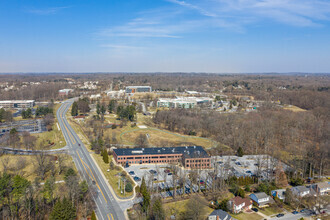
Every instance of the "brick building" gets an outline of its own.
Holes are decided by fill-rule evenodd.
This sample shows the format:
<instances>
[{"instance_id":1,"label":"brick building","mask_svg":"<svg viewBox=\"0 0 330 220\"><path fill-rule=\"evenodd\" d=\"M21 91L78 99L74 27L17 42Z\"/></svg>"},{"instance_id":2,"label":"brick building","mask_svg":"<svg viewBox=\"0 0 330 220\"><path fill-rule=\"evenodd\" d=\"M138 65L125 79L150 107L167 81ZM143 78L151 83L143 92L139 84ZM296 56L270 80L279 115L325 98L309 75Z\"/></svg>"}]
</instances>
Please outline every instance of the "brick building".
<instances>
[{"instance_id":1,"label":"brick building","mask_svg":"<svg viewBox=\"0 0 330 220\"><path fill-rule=\"evenodd\" d=\"M187 146L185 147L174 147L152 148L137 148L115 149L113 150L113 154L115 161L119 164L125 165L140 164L173 163L181 163L185 168L194 169L206 169L211 168L211 164L210 157L206 152L201 146Z\"/></svg>"}]
</instances>

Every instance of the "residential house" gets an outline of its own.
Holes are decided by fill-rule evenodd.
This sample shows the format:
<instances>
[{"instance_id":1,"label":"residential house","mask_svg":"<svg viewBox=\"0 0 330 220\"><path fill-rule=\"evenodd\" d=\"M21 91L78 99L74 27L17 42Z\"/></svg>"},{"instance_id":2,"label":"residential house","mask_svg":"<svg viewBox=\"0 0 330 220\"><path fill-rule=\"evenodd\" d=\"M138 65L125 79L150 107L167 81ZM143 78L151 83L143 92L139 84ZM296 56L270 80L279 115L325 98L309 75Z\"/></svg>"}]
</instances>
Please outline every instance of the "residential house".
<instances>
[{"instance_id":1,"label":"residential house","mask_svg":"<svg viewBox=\"0 0 330 220\"><path fill-rule=\"evenodd\" d=\"M253 203L259 207L262 207L269 206L269 204L274 203L274 200L269 196L265 193L264 192L260 192L258 193L254 193L249 196L253 202Z\"/></svg>"},{"instance_id":2,"label":"residential house","mask_svg":"<svg viewBox=\"0 0 330 220\"><path fill-rule=\"evenodd\" d=\"M279 189L271 191L271 195L275 198L276 197L281 200L285 200L285 195L286 189Z\"/></svg>"},{"instance_id":3,"label":"residential house","mask_svg":"<svg viewBox=\"0 0 330 220\"><path fill-rule=\"evenodd\" d=\"M294 195L301 197L303 197L310 194L310 189L309 189L305 186L295 186L297 187L292 187L291 190Z\"/></svg>"},{"instance_id":4,"label":"residential house","mask_svg":"<svg viewBox=\"0 0 330 220\"><path fill-rule=\"evenodd\" d=\"M218 210L214 210L208 217L208 220L231 220L232 218L228 213L220 209L216 209Z\"/></svg>"},{"instance_id":5,"label":"residential house","mask_svg":"<svg viewBox=\"0 0 330 220\"><path fill-rule=\"evenodd\" d=\"M321 183L317 183L313 185L313 189L317 192L317 194L321 195L325 195L329 194L330 190L330 182L319 182Z\"/></svg>"},{"instance_id":6,"label":"residential house","mask_svg":"<svg viewBox=\"0 0 330 220\"><path fill-rule=\"evenodd\" d=\"M231 212L236 214L237 213L244 211L249 210L252 208L252 201L248 198L242 198L238 196L234 198L233 198L228 201L228 207Z\"/></svg>"}]
</instances>

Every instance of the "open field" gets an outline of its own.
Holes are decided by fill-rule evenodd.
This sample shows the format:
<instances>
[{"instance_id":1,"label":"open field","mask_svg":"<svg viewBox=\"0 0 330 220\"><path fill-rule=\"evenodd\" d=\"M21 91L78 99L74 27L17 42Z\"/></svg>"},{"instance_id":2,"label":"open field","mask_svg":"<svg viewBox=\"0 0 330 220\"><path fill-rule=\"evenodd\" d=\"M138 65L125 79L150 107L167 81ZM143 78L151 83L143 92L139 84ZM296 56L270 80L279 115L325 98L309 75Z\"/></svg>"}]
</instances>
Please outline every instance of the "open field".
<instances>
[{"instance_id":1,"label":"open field","mask_svg":"<svg viewBox=\"0 0 330 220\"><path fill-rule=\"evenodd\" d=\"M239 220L260 220L264 218L258 214L253 212L254 213L246 213L234 214L236 215L232 214L231 215L232 217Z\"/></svg>"},{"instance_id":2,"label":"open field","mask_svg":"<svg viewBox=\"0 0 330 220\"><path fill-rule=\"evenodd\" d=\"M166 203L164 205L163 204L166 216L171 217L169 216L173 215L179 216L181 212L181 214L182 214L186 212L186 205L189 200L183 200L174 202ZM209 214L213 212L213 209L207 206L207 213L205 217L206 218Z\"/></svg>"},{"instance_id":3,"label":"open field","mask_svg":"<svg viewBox=\"0 0 330 220\"><path fill-rule=\"evenodd\" d=\"M43 132L44 133L30 134L38 138L36 142L36 149L38 149L40 145L41 146L49 145L49 143L53 143L55 144L51 146L51 149L56 149L64 147L66 144L62 133L59 129L58 131L56 113L61 104L56 104L54 107L54 115L55 117L53 126L51 131Z\"/></svg>"},{"instance_id":4,"label":"open field","mask_svg":"<svg viewBox=\"0 0 330 220\"><path fill-rule=\"evenodd\" d=\"M306 111L306 110L293 105L284 105L283 109L292 111L293 112L302 112Z\"/></svg>"},{"instance_id":5,"label":"open field","mask_svg":"<svg viewBox=\"0 0 330 220\"><path fill-rule=\"evenodd\" d=\"M259 211L268 216L269 216L280 213L284 211L282 208L279 208L275 206L270 206L272 207L260 208Z\"/></svg>"},{"instance_id":6,"label":"open field","mask_svg":"<svg viewBox=\"0 0 330 220\"><path fill-rule=\"evenodd\" d=\"M118 181L120 177L118 174L121 174L124 170L120 167L117 166L117 168L109 170L109 172L107 171L110 167L109 164L104 163L102 156L97 154L92 154L92 155L95 160L110 184L118 197L124 197L128 197L133 195L133 191L131 192L126 192L125 196L122 194L121 193L119 188L118 190ZM132 185L134 188L135 183L131 180ZM109 156L110 161L112 160L112 156ZM128 176L127 174L127 178L131 178Z\"/></svg>"},{"instance_id":7,"label":"open field","mask_svg":"<svg viewBox=\"0 0 330 220\"><path fill-rule=\"evenodd\" d=\"M22 176L30 181L34 181L37 176L38 178L38 175L36 169L38 165L37 161L36 156L32 155L27 156L15 155L2 155L0 158L0 173L5 171L4 170L4 162L7 168L7 173L15 175L17 174L22 175ZM66 172L62 172L59 176L58 173L59 167L58 163L55 162L54 157L57 155L51 155L51 163L54 163L54 166L57 171L55 176L55 180L57 181L65 179L64 178L64 173ZM72 160L70 156L63 154L60 155L64 158L64 165L69 168L70 167L76 170L76 169ZM46 175L45 179L46 179L51 176L51 171L49 171Z\"/></svg>"}]
</instances>

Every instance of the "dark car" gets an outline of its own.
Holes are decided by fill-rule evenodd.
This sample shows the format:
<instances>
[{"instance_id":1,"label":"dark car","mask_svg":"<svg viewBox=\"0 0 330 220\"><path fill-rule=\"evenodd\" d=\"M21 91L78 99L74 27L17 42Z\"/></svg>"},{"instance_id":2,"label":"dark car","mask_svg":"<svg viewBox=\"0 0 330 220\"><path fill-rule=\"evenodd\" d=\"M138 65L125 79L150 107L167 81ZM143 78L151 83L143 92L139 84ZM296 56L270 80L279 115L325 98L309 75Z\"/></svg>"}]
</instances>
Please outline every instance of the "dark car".
<instances>
[{"instance_id":1,"label":"dark car","mask_svg":"<svg viewBox=\"0 0 330 220\"><path fill-rule=\"evenodd\" d=\"M172 173L168 173L169 176L173 174Z\"/></svg>"},{"instance_id":2,"label":"dark car","mask_svg":"<svg viewBox=\"0 0 330 220\"><path fill-rule=\"evenodd\" d=\"M258 209L256 208L251 208L251 210L255 211L253 212L258 212Z\"/></svg>"},{"instance_id":3,"label":"dark car","mask_svg":"<svg viewBox=\"0 0 330 220\"><path fill-rule=\"evenodd\" d=\"M153 181L157 181L157 178L154 178Z\"/></svg>"},{"instance_id":4,"label":"dark car","mask_svg":"<svg viewBox=\"0 0 330 220\"><path fill-rule=\"evenodd\" d=\"M79 143L77 144L80 146L81 146Z\"/></svg>"},{"instance_id":5,"label":"dark car","mask_svg":"<svg viewBox=\"0 0 330 220\"><path fill-rule=\"evenodd\" d=\"M295 214L293 215L300 213L297 211L293 211L292 214Z\"/></svg>"},{"instance_id":6,"label":"dark car","mask_svg":"<svg viewBox=\"0 0 330 220\"><path fill-rule=\"evenodd\" d=\"M278 214L275 216L279 218L284 216L284 214L282 213Z\"/></svg>"},{"instance_id":7,"label":"dark car","mask_svg":"<svg viewBox=\"0 0 330 220\"><path fill-rule=\"evenodd\" d=\"M245 172L251 174L252 173L249 169L248 171Z\"/></svg>"},{"instance_id":8,"label":"dark car","mask_svg":"<svg viewBox=\"0 0 330 220\"><path fill-rule=\"evenodd\" d=\"M129 171L129 175L135 175L135 172L133 171Z\"/></svg>"},{"instance_id":9,"label":"dark car","mask_svg":"<svg viewBox=\"0 0 330 220\"><path fill-rule=\"evenodd\" d=\"M235 164L241 166L241 163L240 162L236 162Z\"/></svg>"},{"instance_id":10,"label":"dark car","mask_svg":"<svg viewBox=\"0 0 330 220\"><path fill-rule=\"evenodd\" d=\"M141 178L140 178L136 176L132 179L134 179L134 181L141 181Z\"/></svg>"},{"instance_id":11,"label":"dark car","mask_svg":"<svg viewBox=\"0 0 330 220\"><path fill-rule=\"evenodd\" d=\"M206 183L202 180L200 180L200 184L204 184Z\"/></svg>"}]
</instances>

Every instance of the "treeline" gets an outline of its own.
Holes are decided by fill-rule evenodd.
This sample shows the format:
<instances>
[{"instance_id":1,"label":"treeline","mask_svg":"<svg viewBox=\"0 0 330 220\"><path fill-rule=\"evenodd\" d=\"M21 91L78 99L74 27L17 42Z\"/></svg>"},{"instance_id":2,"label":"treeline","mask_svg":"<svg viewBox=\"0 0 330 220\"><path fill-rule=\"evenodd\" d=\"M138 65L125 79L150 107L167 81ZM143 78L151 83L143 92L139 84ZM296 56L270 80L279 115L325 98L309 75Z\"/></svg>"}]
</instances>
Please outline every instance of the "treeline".
<instances>
[{"instance_id":1,"label":"treeline","mask_svg":"<svg viewBox=\"0 0 330 220\"><path fill-rule=\"evenodd\" d=\"M6 121L6 122L10 122L13 121L13 117L11 111L9 110L6 111L4 108L0 108L0 123Z\"/></svg>"},{"instance_id":2,"label":"treeline","mask_svg":"<svg viewBox=\"0 0 330 220\"><path fill-rule=\"evenodd\" d=\"M188 134L193 131L201 136L213 138L223 144L227 145L236 150L241 146L245 152L252 154L271 154L275 156L286 156L286 159L290 158L290 162L305 174L312 176L316 170L320 176L329 171L329 153L328 142L330 133L328 124L330 119L324 114L317 114L313 112L295 112L273 109L264 109L258 112L243 114L220 114L214 111L206 111L179 109L173 109L168 111L157 111L153 118L153 122L160 127L173 131Z\"/></svg>"},{"instance_id":3,"label":"treeline","mask_svg":"<svg viewBox=\"0 0 330 220\"><path fill-rule=\"evenodd\" d=\"M93 192L89 189L88 185L85 181L79 182L79 178L76 172L70 168L65 172L65 184L57 184L54 177L47 178L43 186L38 178L33 182L29 181L20 175L12 175L5 172L0 175L0 215L2 219L55 219L53 220L68 219L66 220L81 218L85 219L92 214L92 211L95 206L94 205L92 197ZM62 193L56 193L60 191Z\"/></svg>"},{"instance_id":4,"label":"treeline","mask_svg":"<svg viewBox=\"0 0 330 220\"><path fill-rule=\"evenodd\" d=\"M79 114L85 114L89 112L90 110L89 104L89 100L86 96L85 98L79 98L79 100L74 102L72 106L71 113L72 116L77 116Z\"/></svg>"}]
</instances>

